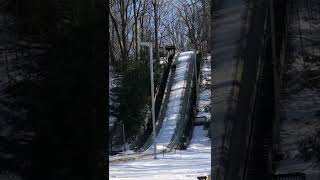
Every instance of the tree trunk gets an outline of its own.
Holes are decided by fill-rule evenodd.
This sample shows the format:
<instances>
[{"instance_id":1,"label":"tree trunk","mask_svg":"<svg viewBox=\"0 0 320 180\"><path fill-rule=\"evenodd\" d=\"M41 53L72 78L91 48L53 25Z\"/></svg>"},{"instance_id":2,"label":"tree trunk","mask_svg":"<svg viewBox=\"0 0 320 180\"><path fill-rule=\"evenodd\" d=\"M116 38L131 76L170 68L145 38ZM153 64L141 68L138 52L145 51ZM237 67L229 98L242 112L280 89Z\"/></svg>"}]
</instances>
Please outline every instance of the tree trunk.
<instances>
[{"instance_id":1,"label":"tree trunk","mask_svg":"<svg viewBox=\"0 0 320 180\"><path fill-rule=\"evenodd\" d=\"M158 36L158 28L159 30L158 25L158 1L156 0L154 0L153 6L154 8L154 18L155 34L155 49L156 63L158 66L159 62L159 51Z\"/></svg>"},{"instance_id":2,"label":"tree trunk","mask_svg":"<svg viewBox=\"0 0 320 180\"><path fill-rule=\"evenodd\" d=\"M136 1L138 0L133 0L134 10L134 16L135 22L133 23L135 23L134 27L135 41L135 59L138 64L139 62L139 52L138 37L139 36L138 29L138 16L136 6Z\"/></svg>"}]
</instances>

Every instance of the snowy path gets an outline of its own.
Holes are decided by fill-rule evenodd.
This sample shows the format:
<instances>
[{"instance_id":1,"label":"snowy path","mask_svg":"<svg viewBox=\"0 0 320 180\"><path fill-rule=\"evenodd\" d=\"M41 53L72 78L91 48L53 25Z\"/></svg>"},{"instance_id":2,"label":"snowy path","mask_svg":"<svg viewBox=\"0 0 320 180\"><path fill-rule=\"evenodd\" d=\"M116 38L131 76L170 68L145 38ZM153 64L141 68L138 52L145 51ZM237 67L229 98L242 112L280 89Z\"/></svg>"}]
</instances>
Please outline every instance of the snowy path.
<instances>
[{"instance_id":1,"label":"snowy path","mask_svg":"<svg viewBox=\"0 0 320 180\"><path fill-rule=\"evenodd\" d=\"M109 180L147 180L151 179L156 180L193 180L197 179L196 177L204 175L209 175L211 171L211 142L208 136L208 130L204 130L202 125L194 128L192 140L187 150L167 153L163 156L162 154L157 156L158 159L154 160L152 156L148 156L135 161L133 161L122 163L117 163L109 165ZM200 94L198 104L199 105L198 109L200 110L197 116L207 116L208 119L211 115L207 108L210 103L210 91L211 74L210 63L211 57L208 57L202 67L201 77ZM158 136L158 140L164 144L166 144L164 139L169 139L169 136L166 136L162 136ZM163 126L162 133L169 132L169 130L165 131L166 129L170 129L169 123L167 121L167 125ZM176 83L176 88L172 88L172 90L177 89L179 85L183 88L182 84ZM176 112L171 109L168 114L172 115ZM179 73L183 72L182 68ZM174 128L174 125L170 126ZM179 66L177 66L178 71ZM173 103L177 101L172 101ZM161 135L161 130L159 134Z\"/></svg>"}]
</instances>

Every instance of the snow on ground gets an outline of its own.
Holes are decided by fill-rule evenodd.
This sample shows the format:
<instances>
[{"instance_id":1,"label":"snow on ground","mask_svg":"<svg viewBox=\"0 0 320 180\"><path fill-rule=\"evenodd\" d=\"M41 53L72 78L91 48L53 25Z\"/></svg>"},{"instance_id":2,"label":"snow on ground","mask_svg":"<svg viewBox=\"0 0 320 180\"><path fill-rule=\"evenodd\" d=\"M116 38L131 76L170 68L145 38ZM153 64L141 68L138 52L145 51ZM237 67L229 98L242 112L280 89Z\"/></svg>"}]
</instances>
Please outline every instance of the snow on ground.
<instances>
[{"instance_id":1,"label":"snow on ground","mask_svg":"<svg viewBox=\"0 0 320 180\"><path fill-rule=\"evenodd\" d=\"M154 160L152 156L148 156L139 160L125 163L113 164L109 166L109 180L120 180L124 179L129 180L150 180L148 179L157 180L194 180L197 176L206 175L210 174L211 168L211 163L210 159L211 155L211 150L209 138L207 138L207 131L202 130L203 126L195 127L192 141L189 147L186 151L180 151L172 152L164 155L157 155L158 159Z\"/></svg>"},{"instance_id":2,"label":"snow on ground","mask_svg":"<svg viewBox=\"0 0 320 180\"><path fill-rule=\"evenodd\" d=\"M191 142L186 151L179 151L179 150L164 154L159 154L155 161L152 156L147 156L135 161L124 162L109 164L109 180L149 180L149 179L156 180L195 180L198 176L209 175L211 172L211 143L208 137L208 130L204 130L202 126L195 126L193 133ZM210 87L211 76L209 75L211 70L209 65L211 59L209 56L202 65L200 92L199 90L200 96L197 103L201 106L210 104L210 94L205 87ZM204 109L199 112L202 116L210 117L210 111L206 112ZM169 137L162 136L163 140ZM175 88L179 87L178 83ZM169 125L165 127L169 129ZM170 112L172 112L171 108Z\"/></svg>"}]
</instances>

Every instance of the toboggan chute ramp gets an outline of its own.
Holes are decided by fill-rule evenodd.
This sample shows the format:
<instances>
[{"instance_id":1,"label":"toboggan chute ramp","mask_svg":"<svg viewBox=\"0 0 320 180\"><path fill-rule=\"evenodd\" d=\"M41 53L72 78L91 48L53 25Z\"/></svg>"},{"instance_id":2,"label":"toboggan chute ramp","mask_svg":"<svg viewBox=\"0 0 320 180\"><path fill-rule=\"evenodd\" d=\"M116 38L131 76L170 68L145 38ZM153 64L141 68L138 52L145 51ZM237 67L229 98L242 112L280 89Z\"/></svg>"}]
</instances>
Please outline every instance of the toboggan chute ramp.
<instances>
[{"instance_id":1,"label":"toboggan chute ramp","mask_svg":"<svg viewBox=\"0 0 320 180\"><path fill-rule=\"evenodd\" d=\"M184 52L179 52L174 55L172 65L169 72L168 78L166 84L164 95L159 112L156 123L156 144L157 154L161 154L165 152L169 152L178 146L181 139L186 128L189 118L190 105L192 90L194 83L194 78L196 70L195 67L196 65L197 51L186 51ZM117 162L122 161L134 160L142 157L149 156L153 155L154 150L153 139L152 133L150 135L144 144L140 149L141 153L128 155L123 157L119 156L109 157L109 163Z\"/></svg>"}]
</instances>

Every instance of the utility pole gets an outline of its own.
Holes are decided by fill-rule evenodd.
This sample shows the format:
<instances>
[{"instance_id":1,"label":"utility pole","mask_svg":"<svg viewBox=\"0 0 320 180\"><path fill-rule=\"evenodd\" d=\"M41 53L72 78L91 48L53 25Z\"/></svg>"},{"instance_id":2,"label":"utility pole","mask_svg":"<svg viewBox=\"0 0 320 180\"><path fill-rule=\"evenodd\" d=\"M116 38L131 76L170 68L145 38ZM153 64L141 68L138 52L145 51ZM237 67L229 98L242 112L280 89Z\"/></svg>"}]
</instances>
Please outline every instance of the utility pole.
<instances>
[{"instance_id":1,"label":"utility pole","mask_svg":"<svg viewBox=\"0 0 320 180\"><path fill-rule=\"evenodd\" d=\"M150 61L150 68L151 86L151 90L152 110L151 108L152 113L153 131L153 135L154 153L154 159L158 159L156 157L156 136L155 119L155 104L154 93L154 89L153 66L153 52L152 43L150 42L141 42L142 47L143 46L147 46L149 47Z\"/></svg>"}]
</instances>

